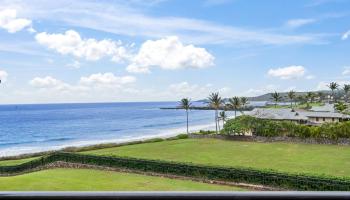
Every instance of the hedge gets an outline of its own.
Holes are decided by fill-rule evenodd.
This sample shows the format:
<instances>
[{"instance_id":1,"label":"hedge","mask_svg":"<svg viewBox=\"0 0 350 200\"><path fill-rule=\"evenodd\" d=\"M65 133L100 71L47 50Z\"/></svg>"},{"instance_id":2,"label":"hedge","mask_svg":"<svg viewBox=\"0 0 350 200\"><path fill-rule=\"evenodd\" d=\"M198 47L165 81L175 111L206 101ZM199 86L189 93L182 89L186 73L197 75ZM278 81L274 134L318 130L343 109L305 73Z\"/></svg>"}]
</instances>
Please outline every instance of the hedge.
<instances>
[{"instance_id":1,"label":"hedge","mask_svg":"<svg viewBox=\"0 0 350 200\"><path fill-rule=\"evenodd\" d=\"M250 131L254 132L254 135L259 136L269 137L280 136L297 137L306 138L324 138L331 139L335 140L339 138L350 138L350 121L333 123L325 123L319 126L311 126L299 124L293 122L285 121L280 121L264 119L261 119L246 115L243 115L236 118L229 120L226 122L222 131L225 134L236 135L234 134L243 135L247 132Z\"/></svg>"},{"instance_id":2,"label":"hedge","mask_svg":"<svg viewBox=\"0 0 350 200\"><path fill-rule=\"evenodd\" d=\"M141 171L184 176L189 177L202 178L212 180L216 180L257 184L274 187L296 190L332 191L350 191L350 179L337 177L309 175L305 174L295 174L283 173L270 170L260 170L247 168L210 166L189 164L155 160L149 160L133 158L97 156L60 152L35 160L15 166L4 166L0 167L0 174L6 175L26 172L56 161L63 161L73 163L85 164L98 166L116 168L121 168Z\"/></svg>"}]
</instances>

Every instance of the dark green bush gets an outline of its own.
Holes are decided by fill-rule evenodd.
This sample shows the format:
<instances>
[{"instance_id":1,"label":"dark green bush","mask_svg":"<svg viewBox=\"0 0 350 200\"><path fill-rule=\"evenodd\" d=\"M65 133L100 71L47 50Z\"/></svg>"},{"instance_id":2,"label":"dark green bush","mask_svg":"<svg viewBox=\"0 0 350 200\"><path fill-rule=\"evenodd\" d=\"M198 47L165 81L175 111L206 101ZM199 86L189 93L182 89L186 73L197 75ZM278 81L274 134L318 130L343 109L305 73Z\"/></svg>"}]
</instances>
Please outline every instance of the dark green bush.
<instances>
[{"instance_id":1,"label":"dark green bush","mask_svg":"<svg viewBox=\"0 0 350 200\"><path fill-rule=\"evenodd\" d=\"M0 167L0 174L6 175L19 173L31 170L56 161L63 161L73 163L86 164L98 166L117 168L122 168L132 170L184 176L216 180L257 184L288 189L298 190L333 191L350 191L350 179L326 176L319 176L303 174L295 174L283 173L270 170L258 170L249 168L209 166L180 163L164 161L139 159L134 158L97 156L69 153L56 153L49 156L43 157L39 159L15 166L4 166Z\"/></svg>"},{"instance_id":2,"label":"dark green bush","mask_svg":"<svg viewBox=\"0 0 350 200\"><path fill-rule=\"evenodd\" d=\"M188 134L180 134L175 137L178 139L185 139L189 138Z\"/></svg>"}]
</instances>

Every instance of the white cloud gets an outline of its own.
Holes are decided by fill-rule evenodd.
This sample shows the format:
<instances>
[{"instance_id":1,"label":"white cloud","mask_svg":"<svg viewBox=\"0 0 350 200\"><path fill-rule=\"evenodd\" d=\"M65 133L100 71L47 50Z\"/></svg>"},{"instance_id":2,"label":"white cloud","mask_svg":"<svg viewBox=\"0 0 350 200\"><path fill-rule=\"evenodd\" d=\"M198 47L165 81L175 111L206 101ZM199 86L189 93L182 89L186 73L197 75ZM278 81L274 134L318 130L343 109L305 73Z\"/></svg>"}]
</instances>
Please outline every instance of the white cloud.
<instances>
[{"instance_id":1,"label":"white cloud","mask_svg":"<svg viewBox=\"0 0 350 200\"><path fill-rule=\"evenodd\" d=\"M6 29L9 33L14 33L21 30L25 28L28 28L29 31L33 29L34 30L31 26L32 23L31 20L30 20L23 18L17 18L17 11L14 9L7 9L3 10L0 10L0 28Z\"/></svg>"},{"instance_id":2,"label":"white cloud","mask_svg":"<svg viewBox=\"0 0 350 200\"><path fill-rule=\"evenodd\" d=\"M121 86L127 84L134 83L136 80L136 78L132 76L124 76L118 77L113 74L113 73L96 73L98 74L93 74L89 76L85 77L81 77L79 83L83 85L102 85Z\"/></svg>"},{"instance_id":3,"label":"white cloud","mask_svg":"<svg viewBox=\"0 0 350 200\"><path fill-rule=\"evenodd\" d=\"M307 80L311 80L315 78L315 76L313 75L308 75L305 77Z\"/></svg>"},{"instance_id":4,"label":"white cloud","mask_svg":"<svg viewBox=\"0 0 350 200\"><path fill-rule=\"evenodd\" d=\"M73 30L69 30L62 34L51 34L43 32L36 34L35 38L38 43L50 49L52 49L63 55L69 54L79 58L85 58L86 60L90 60L95 61L107 56L110 57L114 61L118 62L123 60L128 57L126 48L122 45L121 41L114 41L107 39L105 39L98 41L95 39L82 39L79 33Z\"/></svg>"},{"instance_id":5,"label":"white cloud","mask_svg":"<svg viewBox=\"0 0 350 200\"><path fill-rule=\"evenodd\" d=\"M133 37L138 36L150 38L162 38L171 35L178 35L185 42L189 42L193 44L220 44L265 45L311 44L324 42L325 35L319 34L288 34L276 32L279 30L269 31L262 29L248 29L244 27L229 26L216 23L211 21L180 17L166 16L152 16L144 12L144 7L128 5L122 1L102 1L104 2L62 0L53 2L49 2L33 0L29 1L21 0L17 0L15 5L23 10L31 19L39 20L54 21L68 26L81 27L106 32ZM9 0L4 6L14 6Z\"/></svg>"},{"instance_id":6,"label":"white cloud","mask_svg":"<svg viewBox=\"0 0 350 200\"><path fill-rule=\"evenodd\" d=\"M350 67L346 67L348 66L344 67L344 69L342 73L343 76L350 75Z\"/></svg>"},{"instance_id":7,"label":"white cloud","mask_svg":"<svg viewBox=\"0 0 350 200\"><path fill-rule=\"evenodd\" d=\"M291 79L300 78L304 76L305 72L305 68L302 66L287 66L289 67L284 67L275 69L271 69L268 71L268 75L272 77L277 77L281 79Z\"/></svg>"},{"instance_id":8,"label":"white cloud","mask_svg":"<svg viewBox=\"0 0 350 200\"><path fill-rule=\"evenodd\" d=\"M2 83L5 82L6 82L8 75L8 73L6 71L2 70L0 70L0 79Z\"/></svg>"},{"instance_id":9,"label":"white cloud","mask_svg":"<svg viewBox=\"0 0 350 200\"><path fill-rule=\"evenodd\" d=\"M343 34L341 39L344 40L348 39L348 38L350 34L350 30L348 31Z\"/></svg>"},{"instance_id":10,"label":"white cloud","mask_svg":"<svg viewBox=\"0 0 350 200\"><path fill-rule=\"evenodd\" d=\"M268 85L258 88L251 88L242 93L242 96L245 96L249 97L261 95L268 93L273 92L280 89L279 86L271 84L269 85Z\"/></svg>"},{"instance_id":11,"label":"white cloud","mask_svg":"<svg viewBox=\"0 0 350 200\"><path fill-rule=\"evenodd\" d=\"M66 65L68 67L76 68L76 69L80 68L81 65L79 61L75 60L73 62Z\"/></svg>"},{"instance_id":12,"label":"white cloud","mask_svg":"<svg viewBox=\"0 0 350 200\"><path fill-rule=\"evenodd\" d=\"M148 40L143 43L139 51L132 60L132 63L126 68L130 72L141 73L145 73L150 72L150 68L157 66L163 69L169 69L171 70L185 68L202 68L214 65L214 56L209 53L206 49L193 46L194 45L185 45L175 36L171 36L163 39L157 40Z\"/></svg>"},{"instance_id":13,"label":"white cloud","mask_svg":"<svg viewBox=\"0 0 350 200\"><path fill-rule=\"evenodd\" d=\"M191 84L185 81L183 82L171 84L169 85L167 91L161 94L164 96L168 99L180 98L187 97L194 99L202 99L207 97L210 93L214 91L219 92L221 96L225 97L229 97L231 94L230 95L231 90L229 87L215 88L214 88L212 84L206 84L202 86L197 84Z\"/></svg>"},{"instance_id":14,"label":"white cloud","mask_svg":"<svg viewBox=\"0 0 350 200\"><path fill-rule=\"evenodd\" d=\"M287 21L285 25L286 27L291 28L296 28L309 24L313 23L317 20L313 19L310 19L311 18L307 19L292 19Z\"/></svg>"}]
</instances>

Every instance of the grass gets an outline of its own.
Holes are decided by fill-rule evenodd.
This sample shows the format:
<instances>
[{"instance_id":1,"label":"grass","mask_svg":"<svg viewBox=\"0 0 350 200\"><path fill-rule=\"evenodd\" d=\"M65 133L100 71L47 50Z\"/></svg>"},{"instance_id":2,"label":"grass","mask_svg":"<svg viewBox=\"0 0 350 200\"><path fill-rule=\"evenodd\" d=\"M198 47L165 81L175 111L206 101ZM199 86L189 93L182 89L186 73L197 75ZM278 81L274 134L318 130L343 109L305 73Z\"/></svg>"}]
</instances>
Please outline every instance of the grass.
<instances>
[{"instance_id":1,"label":"grass","mask_svg":"<svg viewBox=\"0 0 350 200\"><path fill-rule=\"evenodd\" d=\"M237 187L210 184L186 180L178 180L174 179L150 176L128 173L83 169L51 169L27 174L10 177L0 177L0 191L231 191L244 190Z\"/></svg>"},{"instance_id":2,"label":"grass","mask_svg":"<svg viewBox=\"0 0 350 200\"><path fill-rule=\"evenodd\" d=\"M133 145L82 152L86 154L113 156L124 156L148 159L155 159L171 161L188 162L199 164L211 165L232 166L249 167L261 169L272 169L283 172L318 174L323 174L337 176L345 176L350 177L350 147L346 146L328 145L295 144L289 143L267 143L249 142L227 141L215 139L186 139L182 140L177 140Z\"/></svg>"},{"instance_id":3,"label":"grass","mask_svg":"<svg viewBox=\"0 0 350 200\"><path fill-rule=\"evenodd\" d=\"M0 166L9 166L18 165L23 163L28 162L35 159L40 158L38 157L31 157L29 158L20 159L12 160L4 160L0 161Z\"/></svg>"}]
</instances>

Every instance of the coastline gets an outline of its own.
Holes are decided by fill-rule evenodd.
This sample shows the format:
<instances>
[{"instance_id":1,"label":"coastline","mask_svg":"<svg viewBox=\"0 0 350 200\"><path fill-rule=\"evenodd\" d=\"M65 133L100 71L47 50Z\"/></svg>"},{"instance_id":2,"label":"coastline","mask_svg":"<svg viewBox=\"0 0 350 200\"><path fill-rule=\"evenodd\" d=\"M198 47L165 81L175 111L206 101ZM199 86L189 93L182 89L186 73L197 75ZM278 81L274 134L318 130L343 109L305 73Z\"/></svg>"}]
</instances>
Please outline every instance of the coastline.
<instances>
[{"instance_id":1,"label":"coastline","mask_svg":"<svg viewBox=\"0 0 350 200\"><path fill-rule=\"evenodd\" d=\"M143 141L158 138L166 139L174 137L178 135L186 132L186 127L182 127L180 128L174 128L166 130L163 130L157 133L150 135L128 136L128 137L113 139L90 140L82 141L72 141L68 143L60 145L52 146L31 146L13 147L2 149L0 151L0 158L13 157L21 156L26 155L43 154L46 152L59 151L68 148L74 148L94 146L98 145L113 144L117 144L115 145L132 142ZM190 133L196 132L200 130L211 130L215 129L215 123L203 124L190 126Z\"/></svg>"}]
</instances>

